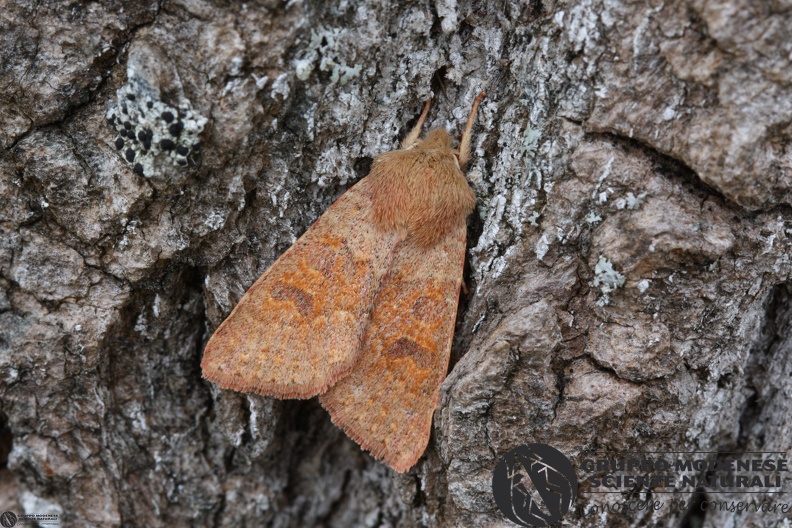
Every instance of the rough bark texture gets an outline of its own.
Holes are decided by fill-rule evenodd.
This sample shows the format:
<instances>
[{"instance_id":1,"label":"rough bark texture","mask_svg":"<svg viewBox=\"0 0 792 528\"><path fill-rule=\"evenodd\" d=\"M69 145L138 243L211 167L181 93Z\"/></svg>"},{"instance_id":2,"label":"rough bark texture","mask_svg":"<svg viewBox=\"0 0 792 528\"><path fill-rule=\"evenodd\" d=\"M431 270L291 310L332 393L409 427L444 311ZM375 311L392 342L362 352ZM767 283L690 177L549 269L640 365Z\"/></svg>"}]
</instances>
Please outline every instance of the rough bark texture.
<instances>
[{"instance_id":1,"label":"rough bark texture","mask_svg":"<svg viewBox=\"0 0 792 528\"><path fill-rule=\"evenodd\" d=\"M509 526L492 499L490 483L496 459L519 443L546 442L577 460L589 451L781 451L792 459L792 288L792 4L789 0L633 1L628 0L347 2L295 1L5 1L0 2L0 422L0 456L11 447L0 488L0 509L60 514L67 526ZM218 390L200 378L201 346L247 288L342 192L365 174L375 154L395 148L432 92L437 100L429 121L458 135L470 105L478 90L489 93L479 114L468 178L479 200L469 225L469 293L462 298L452 360L426 455L412 471L399 476L362 452L335 427L315 400L286 402ZM106 116L127 94L206 117L200 153L191 150L183 168L166 152L151 152L151 174L136 173ZM784 514L711 512L690 516L664 511L565 517L566 526L679 526L777 526ZM784 493L772 498L792 503L792 481L784 474ZM577 507L601 501L582 486Z\"/></svg>"}]
</instances>

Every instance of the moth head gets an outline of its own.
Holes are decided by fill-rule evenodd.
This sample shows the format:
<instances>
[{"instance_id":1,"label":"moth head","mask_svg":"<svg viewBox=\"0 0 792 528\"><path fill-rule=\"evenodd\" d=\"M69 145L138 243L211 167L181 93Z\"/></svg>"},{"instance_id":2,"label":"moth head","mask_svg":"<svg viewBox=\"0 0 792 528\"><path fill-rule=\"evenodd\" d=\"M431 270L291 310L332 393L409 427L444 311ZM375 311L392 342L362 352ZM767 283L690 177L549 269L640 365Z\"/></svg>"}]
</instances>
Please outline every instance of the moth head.
<instances>
[{"instance_id":1,"label":"moth head","mask_svg":"<svg viewBox=\"0 0 792 528\"><path fill-rule=\"evenodd\" d=\"M451 137L447 131L443 129L433 129L428 132L426 136L418 147L425 150L451 150Z\"/></svg>"}]
</instances>

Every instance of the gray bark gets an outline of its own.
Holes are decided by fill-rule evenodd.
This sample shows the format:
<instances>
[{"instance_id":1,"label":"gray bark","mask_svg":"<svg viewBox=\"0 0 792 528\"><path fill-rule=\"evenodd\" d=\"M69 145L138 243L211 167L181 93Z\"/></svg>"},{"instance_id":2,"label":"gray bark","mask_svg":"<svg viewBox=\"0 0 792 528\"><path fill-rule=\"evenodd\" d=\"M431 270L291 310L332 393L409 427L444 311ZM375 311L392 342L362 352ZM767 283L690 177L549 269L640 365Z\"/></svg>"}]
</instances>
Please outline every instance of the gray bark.
<instances>
[{"instance_id":1,"label":"gray bark","mask_svg":"<svg viewBox=\"0 0 792 528\"><path fill-rule=\"evenodd\" d=\"M0 510L59 513L66 526L510 526L491 499L492 469L500 456L519 444L544 441L568 455L576 465L590 451L780 451L792 459L792 310L790 304L792 221L792 4L789 0L565 1L306 2L136 1L5 1L0 1L0 411L1 461ZM468 178L479 200L469 223L468 294L462 297L451 362L426 455L413 470L400 476L374 460L334 426L316 401L282 401L219 390L200 378L201 347L251 283L348 187L365 175L375 154L396 148L429 96L436 97L429 124L459 134L474 96L483 89L489 94L479 111ZM152 148L140 175L105 116L120 115L127 95L193 114L202 148L179 158ZM777 526L782 513L642 512L585 516L582 512L603 500L584 485L564 526ZM764 497L706 494L708 500L762 499L792 502L792 483L786 472L782 494Z\"/></svg>"}]
</instances>

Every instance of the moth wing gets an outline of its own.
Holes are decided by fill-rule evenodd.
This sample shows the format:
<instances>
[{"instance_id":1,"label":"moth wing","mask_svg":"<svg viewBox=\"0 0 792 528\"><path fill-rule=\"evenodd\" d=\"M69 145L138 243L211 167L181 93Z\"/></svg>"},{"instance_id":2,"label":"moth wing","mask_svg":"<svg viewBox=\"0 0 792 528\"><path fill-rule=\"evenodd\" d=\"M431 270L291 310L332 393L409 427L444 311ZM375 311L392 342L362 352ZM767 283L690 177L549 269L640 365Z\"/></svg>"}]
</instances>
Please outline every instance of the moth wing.
<instances>
[{"instance_id":1,"label":"moth wing","mask_svg":"<svg viewBox=\"0 0 792 528\"><path fill-rule=\"evenodd\" d=\"M433 412L437 404L440 386L446 375L454 329L465 254L466 225L463 220L449 231L448 235L430 249L418 248L409 240L397 247L390 272L384 279L365 336L362 355L352 371L320 396L321 403L330 412L333 422L364 448L396 470L402 472L413 466L424 452L430 436Z\"/></svg>"},{"instance_id":2,"label":"moth wing","mask_svg":"<svg viewBox=\"0 0 792 528\"><path fill-rule=\"evenodd\" d=\"M371 217L371 195L369 179L365 178L341 197L255 282L207 343L201 364L204 377L223 388L284 398L309 398L324 391L352 368L360 353L362 340L382 277L388 269L396 237L375 231Z\"/></svg>"}]
</instances>

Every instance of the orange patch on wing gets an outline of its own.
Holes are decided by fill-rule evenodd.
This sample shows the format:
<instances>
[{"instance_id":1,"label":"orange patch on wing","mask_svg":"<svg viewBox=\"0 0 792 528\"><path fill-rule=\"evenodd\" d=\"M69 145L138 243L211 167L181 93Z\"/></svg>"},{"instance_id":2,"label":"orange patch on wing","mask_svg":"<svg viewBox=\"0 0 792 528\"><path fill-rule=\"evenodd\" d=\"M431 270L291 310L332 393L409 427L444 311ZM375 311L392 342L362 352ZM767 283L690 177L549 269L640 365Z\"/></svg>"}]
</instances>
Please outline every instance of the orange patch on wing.
<instances>
[{"instance_id":1,"label":"orange patch on wing","mask_svg":"<svg viewBox=\"0 0 792 528\"><path fill-rule=\"evenodd\" d=\"M442 292L436 291L430 292L423 292L421 296L416 299L411 308L413 316L417 319L427 324L435 324L442 319L442 313L436 309L438 304L442 302Z\"/></svg>"},{"instance_id":2,"label":"orange patch on wing","mask_svg":"<svg viewBox=\"0 0 792 528\"><path fill-rule=\"evenodd\" d=\"M304 290L296 286L282 282L278 282L272 286L271 293L272 298L276 300L283 301L287 300L292 302L297 310L303 317L307 317L311 315L313 308L313 296Z\"/></svg>"},{"instance_id":3,"label":"orange patch on wing","mask_svg":"<svg viewBox=\"0 0 792 528\"><path fill-rule=\"evenodd\" d=\"M432 351L422 347L417 343L404 336L391 345L387 350L387 354L392 358L409 357L421 368L425 369L429 368L433 365L432 356Z\"/></svg>"}]
</instances>

